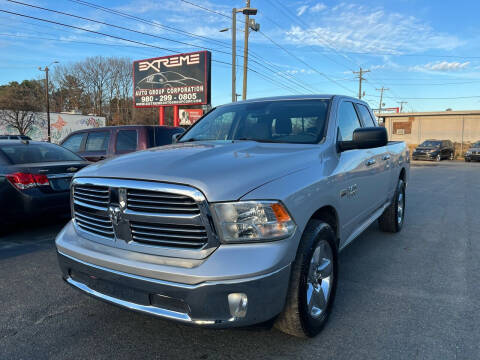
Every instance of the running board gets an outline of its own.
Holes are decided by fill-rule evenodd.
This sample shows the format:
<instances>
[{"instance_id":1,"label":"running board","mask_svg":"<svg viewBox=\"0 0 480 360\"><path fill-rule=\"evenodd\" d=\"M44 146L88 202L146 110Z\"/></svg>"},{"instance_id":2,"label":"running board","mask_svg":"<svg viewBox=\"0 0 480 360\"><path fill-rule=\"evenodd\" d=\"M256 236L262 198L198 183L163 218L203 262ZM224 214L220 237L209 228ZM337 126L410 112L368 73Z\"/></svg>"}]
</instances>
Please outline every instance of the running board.
<instances>
[{"instance_id":1,"label":"running board","mask_svg":"<svg viewBox=\"0 0 480 360\"><path fill-rule=\"evenodd\" d=\"M341 246L340 251L342 250L354 240L363 232L376 220L382 215L385 210L391 203L392 202L388 202L385 204L377 210L359 227L352 233L345 243Z\"/></svg>"}]
</instances>

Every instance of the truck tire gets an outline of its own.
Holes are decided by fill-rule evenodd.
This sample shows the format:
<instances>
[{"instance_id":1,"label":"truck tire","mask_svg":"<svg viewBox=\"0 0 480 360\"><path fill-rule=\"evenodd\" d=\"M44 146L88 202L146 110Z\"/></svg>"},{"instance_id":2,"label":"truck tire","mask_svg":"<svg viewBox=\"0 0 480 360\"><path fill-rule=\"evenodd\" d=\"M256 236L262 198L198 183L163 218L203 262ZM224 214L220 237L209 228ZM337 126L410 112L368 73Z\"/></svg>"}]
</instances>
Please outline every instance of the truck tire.
<instances>
[{"instance_id":1,"label":"truck tire","mask_svg":"<svg viewBox=\"0 0 480 360\"><path fill-rule=\"evenodd\" d=\"M301 239L293 265L285 307L283 311L277 318L274 326L281 331L297 337L313 337L321 331L327 321L332 309L336 291L338 275L338 252L335 234L330 225L320 220L311 220L307 225Z\"/></svg>"},{"instance_id":2,"label":"truck tire","mask_svg":"<svg viewBox=\"0 0 480 360\"><path fill-rule=\"evenodd\" d=\"M405 210L405 184L403 180L399 179L395 193L394 198L392 202L385 210L378 220L381 231L395 233L401 230L404 222Z\"/></svg>"}]
</instances>

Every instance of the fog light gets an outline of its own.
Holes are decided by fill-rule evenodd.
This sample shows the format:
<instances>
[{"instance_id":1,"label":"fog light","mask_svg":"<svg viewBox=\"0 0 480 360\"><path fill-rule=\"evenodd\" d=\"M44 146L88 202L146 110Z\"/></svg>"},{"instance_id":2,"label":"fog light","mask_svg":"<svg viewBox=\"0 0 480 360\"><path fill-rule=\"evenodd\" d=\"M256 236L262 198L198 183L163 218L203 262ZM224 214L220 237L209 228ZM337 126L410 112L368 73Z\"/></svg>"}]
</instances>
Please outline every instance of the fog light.
<instances>
[{"instance_id":1,"label":"fog light","mask_svg":"<svg viewBox=\"0 0 480 360\"><path fill-rule=\"evenodd\" d=\"M243 318L246 316L247 310L247 306L248 302L247 295L243 293L232 293L228 295L228 298L230 313L234 318Z\"/></svg>"}]
</instances>

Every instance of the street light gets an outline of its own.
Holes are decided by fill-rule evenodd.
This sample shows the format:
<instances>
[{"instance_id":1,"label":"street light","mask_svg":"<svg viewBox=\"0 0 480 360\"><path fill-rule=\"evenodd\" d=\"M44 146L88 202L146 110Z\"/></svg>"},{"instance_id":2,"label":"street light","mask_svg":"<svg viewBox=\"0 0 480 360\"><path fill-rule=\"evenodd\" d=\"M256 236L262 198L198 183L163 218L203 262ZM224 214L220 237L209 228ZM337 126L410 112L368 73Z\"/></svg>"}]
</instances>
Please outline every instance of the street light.
<instances>
[{"instance_id":1,"label":"street light","mask_svg":"<svg viewBox=\"0 0 480 360\"><path fill-rule=\"evenodd\" d=\"M45 71L45 86L46 102L47 122L47 130L48 142L51 142L50 118L49 107L49 95L48 82L49 82L48 78L49 66L60 63L58 61L54 61L48 65L43 69L41 67L37 68L41 71Z\"/></svg>"},{"instance_id":2,"label":"street light","mask_svg":"<svg viewBox=\"0 0 480 360\"><path fill-rule=\"evenodd\" d=\"M248 41L249 29L252 29L254 31L258 31L260 27L258 23L257 25L254 20L250 21L248 16L257 14L257 9L253 8L250 8L250 0L246 0L246 7L240 9L232 8L232 24L231 28L232 32L232 102L236 102L236 13L242 13L246 16L245 23L244 53L243 72L243 88L242 99L246 101L247 86L248 52ZM228 31L228 28L220 30L220 32Z\"/></svg>"}]
</instances>

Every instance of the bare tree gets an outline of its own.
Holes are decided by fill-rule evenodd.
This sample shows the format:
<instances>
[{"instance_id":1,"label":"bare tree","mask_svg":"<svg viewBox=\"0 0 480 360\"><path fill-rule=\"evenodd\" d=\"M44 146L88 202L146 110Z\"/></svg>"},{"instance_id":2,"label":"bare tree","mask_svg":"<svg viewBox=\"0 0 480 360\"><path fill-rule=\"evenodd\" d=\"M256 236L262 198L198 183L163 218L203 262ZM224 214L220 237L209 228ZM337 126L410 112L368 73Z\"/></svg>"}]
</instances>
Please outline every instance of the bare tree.
<instances>
[{"instance_id":1,"label":"bare tree","mask_svg":"<svg viewBox=\"0 0 480 360\"><path fill-rule=\"evenodd\" d=\"M13 82L0 88L0 122L9 127L15 128L21 135L25 135L31 128L35 120L34 113L42 110L42 104L43 96L42 85L40 81L32 80L26 80L21 83Z\"/></svg>"}]
</instances>

